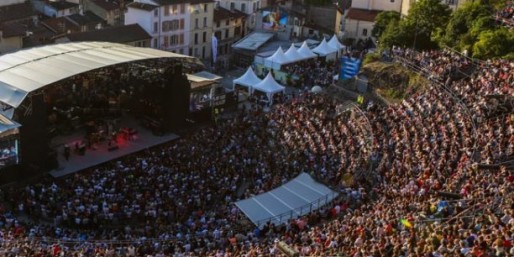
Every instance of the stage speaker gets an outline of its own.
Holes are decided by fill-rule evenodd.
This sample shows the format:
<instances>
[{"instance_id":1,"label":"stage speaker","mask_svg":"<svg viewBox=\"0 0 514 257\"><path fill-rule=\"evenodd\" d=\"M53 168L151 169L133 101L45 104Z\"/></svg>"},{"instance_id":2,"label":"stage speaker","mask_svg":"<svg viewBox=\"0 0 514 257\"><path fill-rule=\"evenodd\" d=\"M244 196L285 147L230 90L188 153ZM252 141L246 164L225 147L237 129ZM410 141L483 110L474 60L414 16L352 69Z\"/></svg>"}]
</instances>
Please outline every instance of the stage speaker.
<instances>
[{"instance_id":1,"label":"stage speaker","mask_svg":"<svg viewBox=\"0 0 514 257\"><path fill-rule=\"evenodd\" d=\"M16 120L22 125L20 128L20 150L21 160L24 165L32 167L39 167L40 172L50 171L49 168L55 166L56 159L56 155L49 155L50 152L47 119L48 121L47 107L42 94L28 96L22 104L22 107L16 109Z\"/></svg>"},{"instance_id":2,"label":"stage speaker","mask_svg":"<svg viewBox=\"0 0 514 257\"><path fill-rule=\"evenodd\" d=\"M119 146L115 145L110 146L108 147L108 151L111 152L119 149Z\"/></svg>"},{"instance_id":3,"label":"stage speaker","mask_svg":"<svg viewBox=\"0 0 514 257\"><path fill-rule=\"evenodd\" d=\"M162 131L167 132L181 127L185 124L189 111L189 103L191 87L186 75L183 73L181 65L177 65L172 69L168 69L165 73L165 83L161 101L162 105L162 116L163 120L162 125Z\"/></svg>"}]
</instances>

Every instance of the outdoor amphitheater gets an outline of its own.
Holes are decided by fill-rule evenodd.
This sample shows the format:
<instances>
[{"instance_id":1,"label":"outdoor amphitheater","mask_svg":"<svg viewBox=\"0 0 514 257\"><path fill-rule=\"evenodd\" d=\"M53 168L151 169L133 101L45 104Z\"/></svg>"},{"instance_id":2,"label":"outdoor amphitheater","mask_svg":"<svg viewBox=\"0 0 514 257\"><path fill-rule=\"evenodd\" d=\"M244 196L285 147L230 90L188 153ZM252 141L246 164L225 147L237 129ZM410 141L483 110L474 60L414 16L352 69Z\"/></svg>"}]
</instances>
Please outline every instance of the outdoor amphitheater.
<instances>
[{"instance_id":1,"label":"outdoor amphitheater","mask_svg":"<svg viewBox=\"0 0 514 257\"><path fill-rule=\"evenodd\" d=\"M474 60L449 50L419 52L409 49L394 48L390 55L391 60L425 77L430 85L423 90L410 94L402 101L395 103L372 101L357 103L330 94L307 91L279 96L269 109L255 102L233 110L212 124L196 127L166 143L154 145L78 172L56 177L49 176L20 186L4 187L0 194L0 256L143 256L148 257L185 256L347 256L351 257L384 256L422 257L483 256L514 256L514 62L503 60ZM70 161L83 157L72 154Z\"/></svg>"}]
</instances>

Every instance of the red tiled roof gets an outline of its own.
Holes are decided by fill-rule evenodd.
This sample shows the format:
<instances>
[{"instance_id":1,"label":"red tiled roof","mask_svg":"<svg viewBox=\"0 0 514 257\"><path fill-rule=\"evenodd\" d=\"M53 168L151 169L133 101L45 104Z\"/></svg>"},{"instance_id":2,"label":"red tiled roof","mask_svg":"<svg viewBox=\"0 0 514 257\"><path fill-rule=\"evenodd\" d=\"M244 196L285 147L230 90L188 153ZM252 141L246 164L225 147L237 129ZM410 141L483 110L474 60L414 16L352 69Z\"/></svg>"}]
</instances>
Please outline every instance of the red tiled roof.
<instances>
[{"instance_id":1,"label":"red tiled roof","mask_svg":"<svg viewBox=\"0 0 514 257\"><path fill-rule=\"evenodd\" d=\"M133 2L127 5L127 7L129 7L134 8L147 11L151 11L158 7L158 6L142 3L137 2Z\"/></svg>"},{"instance_id":2,"label":"red tiled roof","mask_svg":"<svg viewBox=\"0 0 514 257\"><path fill-rule=\"evenodd\" d=\"M151 39L151 36L142 28L137 24L130 24L132 25L127 25L96 30L85 32L68 34L67 36L69 40L73 42L86 41L102 41L120 43L128 43L147 39Z\"/></svg>"},{"instance_id":3,"label":"red tiled roof","mask_svg":"<svg viewBox=\"0 0 514 257\"><path fill-rule=\"evenodd\" d=\"M363 21L374 22L376 17L381 11L375 10L370 10L354 8L350 8L347 15L346 19L356 20Z\"/></svg>"},{"instance_id":4,"label":"red tiled roof","mask_svg":"<svg viewBox=\"0 0 514 257\"><path fill-rule=\"evenodd\" d=\"M59 17L57 18L53 18L47 19L41 22L41 24L51 30L55 33L57 34L66 33L69 31L71 32L75 32L80 31L80 27L70 21L64 17Z\"/></svg>"},{"instance_id":5,"label":"red tiled roof","mask_svg":"<svg viewBox=\"0 0 514 257\"><path fill-rule=\"evenodd\" d=\"M35 16L36 14L32 6L29 2L24 3L8 5L0 7L0 22L4 22L24 19L26 18L30 18L31 16Z\"/></svg>"},{"instance_id":6,"label":"red tiled roof","mask_svg":"<svg viewBox=\"0 0 514 257\"><path fill-rule=\"evenodd\" d=\"M213 19L214 21L215 22L227 19L236 19L246 17L246 14L236 9L232 11L221 7L219 7L214 9Z\"/></svg>"},{"instance_id":7,"label":"red tiled roof","mask_svg":"<svg viewBox=\"0 0 514 257\"><path fill-rule=\"evenodd\" d=\"M99 7L107 11L110 11L115 10L120 8L120 6L119 1L115 0L93 0L92 2Z\"/></svg>"},{"instance_id":8,"label":"red tiled roof","mask_svg":"<svg viewBox=\"0 0 514 257\"><path fill-rule=\"evenodd\" d=\"M26 34L27 29L26 28L23 24L14 23L10 23L8 24L0 24L0 31L2 31L2 36L3 38L16 37L25 36Z\"/></svg>"}]
</instances>

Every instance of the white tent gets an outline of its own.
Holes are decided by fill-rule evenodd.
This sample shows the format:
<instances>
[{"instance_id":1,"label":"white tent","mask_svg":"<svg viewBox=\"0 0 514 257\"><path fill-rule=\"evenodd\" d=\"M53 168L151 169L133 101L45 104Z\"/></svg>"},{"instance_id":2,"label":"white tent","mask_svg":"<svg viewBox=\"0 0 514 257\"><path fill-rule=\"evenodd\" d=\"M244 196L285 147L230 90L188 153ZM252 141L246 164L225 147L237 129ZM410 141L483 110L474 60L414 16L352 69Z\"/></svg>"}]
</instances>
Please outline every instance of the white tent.
<instances>
[{"instance_id":1,"label":"white tent","mask_svg":"<svg viewBox=\"0 0 514 257\"><path fill-rule=\"evenodd\" d=\"M306 57L305 57L298 53L298 52L294 44L291 44L291 47L285 52L285 56L290 60L299 61L306 59Z\"/></svg>"},{"instance_id":2,"label":"white tent","mask_svg":"<svg viewBox=\"0 0 514 257\"><path fill-rule=\"evenodd\" d=\"M267 58L266 58L264 63L266 67L276 69L280 69L280 66L284 64L291 63L292 61L287 58L284 53L281 47L279 47L273 55Z\"/></svg>"},{"instance_id":3,"label":"white tent","mask_svg":"<svg viewBox=\"0 0 514 257\"><path fill-rule=\"evenodd\" d=\"M267 95L270 105L272 104L274 94L280 92L285 92L285 87L279 84L273 77L270 71L267 75L261 82L257 84L252 87L252 93L256 90L264 93Z\"/></svg>"},{"instance_id":4,"label":"white tent","mask_svg":"<svg viewBox=\"0 0 514 257\"><path fill-rule=\"evenodd\" d=\"M344 50L346 47L344 45L340 43L335 34L327 43L330 47L335 48L333 49Z\"/></svg>"},{"instance_id":5,"label":"white tent","mask_svg":"<svg viewBox=\"0 0 514 257\"><path fill-rule=\"evenodd\" d=\"M254 85L259 84L262 80L258 78L251 67L249 67L245 73L240 77L238 78L233 80L232 90L234 90L236 84L239 85L247 87L250 94L252 91L252 89Z\"/></svg>"},{"instance_id":6,"label":"white tent","mask_svg":"<svg viewBox=\"0 0 514 257\"><path fill-rule=\"evenodd\" d=\"M329 46L324 38L323 39L319 45L315 48L312 51L317 54L318 54L323 57L326 57L327 60L332 60L336 58L336 56L338 49L333 48Z\"/></svg>"},{"instance_id":7,"label":"white tent","mask_svg":"<svg viewBox=\"0 0 514 257\"><path fill-rule=\"evenodd\" d=\"M304 57L305 59L314 58L318 56L314 53L312 51L308 46L306 41L305 40L299 49L298 48L298 53Z\"/></svg>"}]
</instances>

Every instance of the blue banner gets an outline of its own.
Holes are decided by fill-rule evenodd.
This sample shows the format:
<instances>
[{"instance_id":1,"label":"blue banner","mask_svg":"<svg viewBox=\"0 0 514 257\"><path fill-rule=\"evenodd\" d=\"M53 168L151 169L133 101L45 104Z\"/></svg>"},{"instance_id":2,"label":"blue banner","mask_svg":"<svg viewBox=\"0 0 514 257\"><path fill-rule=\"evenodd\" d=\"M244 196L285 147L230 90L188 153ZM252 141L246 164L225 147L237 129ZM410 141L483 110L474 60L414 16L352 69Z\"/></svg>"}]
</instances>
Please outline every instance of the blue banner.
<instances>
[{"instance_id":1,"label":"blue banner","mask_svg":"<svg viewBox=\"0 0 514 257\"><path fill-rule=\"evenodd\" d=\"M343 80L345 79L349 79L357 75L360 69L361 61L360 59L345 56L341 58L341 68L339 76L341 77L339 78Z\"/></svg>"}]
</instances>

